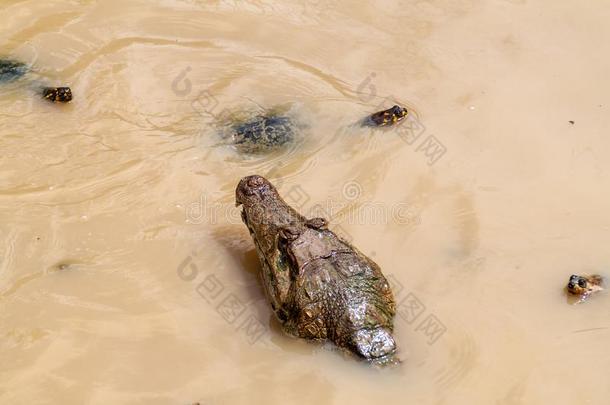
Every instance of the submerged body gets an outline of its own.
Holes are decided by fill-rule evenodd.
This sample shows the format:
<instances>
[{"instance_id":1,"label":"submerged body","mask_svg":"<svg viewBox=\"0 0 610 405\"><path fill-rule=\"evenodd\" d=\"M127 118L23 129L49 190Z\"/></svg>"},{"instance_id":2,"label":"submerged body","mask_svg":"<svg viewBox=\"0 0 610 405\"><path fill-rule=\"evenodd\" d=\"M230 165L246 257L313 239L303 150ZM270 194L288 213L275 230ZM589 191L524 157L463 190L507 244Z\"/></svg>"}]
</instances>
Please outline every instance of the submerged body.
<instances>
[{"instance_id":1,"label":"submerged body","mask_svg":"<svg viewBox=\"0 0 610 405\"><path fill-rule=\"evenodd\" d=\"M302 338L321 341L328 340L362 358L380 363L395 362L394 356L396 347L392 334L395 303L389 284L376 264L356 249L327 229L326 220L319 218L307 219L286 204L271 183L262 177L254 175L241 180L236 191L236 204L243 205L242 218L248 228L253 239L262 265L261 276L267 297L275 314L287 333Z\"/></svg>"},{"instance_id":2,"label":"submerged body","mask_svg":"<svg viewBox=\"0 0 610 405\"><path fill-rule=\"evenodd\" d=\"M0 83L6 83L18 80L24 77L29 71L29 67L22 62L9 59L0 59ZM34 86L37 93L44 99L54 102L66 103L72 101L72 93L70 87L50 87L36 83Z\"/></svg>"},{"instance_id":3,"label":"submerged body","mask_svg":"<svg viewBox=\"0 0 610 405\"><path fill-rule=\"evenodd\" d=\"M242 122L233 123L230 128L232 143L241 153L256 153L265 152L276 149L285 145L294 140L297 126L290 117L283 115L271 112L263 115L258 115L249 118Z\"/></svg>"},{"instance_id":4,"label":"submerged body","mask_svg":"<svg viewBox=\"0 0 610 405\"><path fill-rule=\"evenodd\" d=\"M23 63L17 61L6 59L0 59L0 83L6 82L10 82L18 79L25 75L28 71L28 67Z\"/></svg>"},{"instance_id":5,"label":"submerged body","mask_svg":"<svg viewBox=\"0 0 610 405\"><path fill-rule=\"evenodd\" d=\"M585 275L581 276L577 275L571 275L568 283L566 287L567 292L574 296L579 298L579 303L585 300L592 294L603 290L603 278L598 275Z\"/></svg>"}]
</instances>

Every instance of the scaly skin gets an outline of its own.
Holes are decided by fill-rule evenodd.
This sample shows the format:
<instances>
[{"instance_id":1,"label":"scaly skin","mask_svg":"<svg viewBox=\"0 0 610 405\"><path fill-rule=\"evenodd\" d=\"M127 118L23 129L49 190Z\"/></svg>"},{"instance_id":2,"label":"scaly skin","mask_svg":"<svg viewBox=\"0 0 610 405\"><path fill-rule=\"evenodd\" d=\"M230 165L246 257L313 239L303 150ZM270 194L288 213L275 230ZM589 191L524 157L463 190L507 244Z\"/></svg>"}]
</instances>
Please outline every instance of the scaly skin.
<instances>
[{"instance_id":1,"label":"scaly skin","mask_svg":"<svg viewBox=\"0 0 610 405\"><path fill-rule=\"evenodd\" d=\"M250 119L245 122L233 125L233 143L239 151L246 153L253 153L266 152L280 147L292 141L295 136L296 127L289 117L270 114L268 115L259 115Z\"/></svg>"},{"instance_id":2,"label":"scaly skin","mask_svg":"<svg viewBox=\"0 0 610 405\"><path fill-rule=\"evenodd\" d=\"M376 264L355 248L327 229L326 220L319 218L307 219L285 203L271 183L262 177L255 175L242 178L236 190L236 205L243 205L242 218L250 232L262 265L261 275L266 295L276 316L287 333L302 338L322 341L327 339L362 358L382 364L396 361L394 357L396 347L392 334L395 303L389 284Z\"/></svg>"},{"instance_id":3,"label":"scaly skin","mask_svg":"<svg viewBox=\"0 0 610 405\"><path fill-rule=\"evenodd\" d=\"M603 278L598 275L571 275L568 283L566 289L569 293L580 298L579 303L585 300L592 294L603 290Z\"/></svg>"},{"instance_id":4,"label":"scaly skin","mask_svg":"<svg viewBox=\"0 0 610 405\"><path fill-rule=\"evenodd\" d=\"M387 110L377 112L368 117L365 122L365 126L375 126L379 127L390 126L396 124L404 119L408 114L407 109L399 106L395 104L393 107Z\"/></svg>"},{"instance_id":5,"label":"scaly skin","mask_svg":"<svg viewBox=\"0 0 610 405\"><path fill-rule=\"evenodd\" d=\"M53 102L67 103L71 101L73 97L70 87L48 87L43 89L43 98Z\"/></svg>"}]
</instances>

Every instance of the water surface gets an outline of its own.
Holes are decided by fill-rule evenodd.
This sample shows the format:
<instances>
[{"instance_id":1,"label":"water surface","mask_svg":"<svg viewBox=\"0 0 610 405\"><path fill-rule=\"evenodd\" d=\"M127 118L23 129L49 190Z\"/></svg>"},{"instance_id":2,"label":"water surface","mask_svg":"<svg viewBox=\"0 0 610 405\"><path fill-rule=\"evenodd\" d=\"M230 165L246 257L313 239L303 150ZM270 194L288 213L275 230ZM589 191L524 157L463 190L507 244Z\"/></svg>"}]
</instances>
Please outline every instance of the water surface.
<instances>
[{"instance_id":1,"label":"water surface","mask_svg":"<svg viewBox=\"0 0 610 405\"><path fill-rule=\"evenodd\" d=\"M604 293L581 305L569 305L562 289L571 273L609 272L610 202L609 124L610 10L602 0L579 3L548 1L331 1L5 0L0 6L0 47L2 54L31 63L37 74L2 87L0 110L0 403L13 404L345 404L607 404L610 397L610 298ZM379 263L392 282L400 304L395 333L403 363L398 369L379 371L359 364L335 351L286 337L272 318L256 276L258 264L251 241L234 205L234 189L240 177L257 173L272 179L289 202L306 214L329 216L332 227ZM217 139L217 118L236 110L288 106L305 124L299 145L262 156L243 156ZM375 131L354 126L364 116L398 102L412 110L411 120L395 130ZM35 80L71 85L76 99L68 106L52 105L36 98L29 84Z\"/></svg>"}]
</instances>

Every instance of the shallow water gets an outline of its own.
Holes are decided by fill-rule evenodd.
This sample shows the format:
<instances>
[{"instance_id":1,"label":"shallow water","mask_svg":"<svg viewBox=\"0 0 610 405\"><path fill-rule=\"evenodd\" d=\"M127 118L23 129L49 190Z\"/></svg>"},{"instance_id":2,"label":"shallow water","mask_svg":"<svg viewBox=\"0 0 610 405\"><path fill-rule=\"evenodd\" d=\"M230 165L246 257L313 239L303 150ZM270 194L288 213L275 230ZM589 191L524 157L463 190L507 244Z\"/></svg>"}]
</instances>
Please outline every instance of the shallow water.
<instances>
[{"instance_id":1,"label":"shallow water","mask_svg":"<svg viewBox=\"0 0 610 405\"><path fill-rule=\"evenodd\" d=\"M4 0L0 6L2 54L31 63L36 73L3 87L0 96L0 396L1 404L278 404L282 403L545 404L607 404L610 396L610 297L605 292L580 305L569 305L562 289L571 273L610 272L609 238L610 164L603 159L609 151L609 7L601 0L578 3L516 0L331 2L326 0L272 1L85 0L65 1ZM262 174L274 181L287 200L306 214L329 216L332 227L377 261L392 282L400 304L395 334L404 364L392 370L373 370L333 350L285 337L271 316L256 277L258 266L252 243L234 205L234 188L242 175ZM217 138L216 121L230 111L286 105L306 124L299 144L264 156L242 156ZM363 116L396 103L410 107L411 119L396 129L377 131L355 125ZM32 82L71 84L76 99L69 106L51 105L33 96Z\"/></svg>"}]
</instances>

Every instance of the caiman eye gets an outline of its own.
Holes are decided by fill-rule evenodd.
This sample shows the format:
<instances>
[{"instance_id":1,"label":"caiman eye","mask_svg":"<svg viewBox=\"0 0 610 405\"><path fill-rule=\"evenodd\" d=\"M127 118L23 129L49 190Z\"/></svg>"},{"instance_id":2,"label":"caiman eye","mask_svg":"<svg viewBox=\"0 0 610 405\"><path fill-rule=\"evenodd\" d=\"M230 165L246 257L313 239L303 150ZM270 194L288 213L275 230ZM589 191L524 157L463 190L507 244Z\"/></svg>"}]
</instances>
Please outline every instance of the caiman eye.
<instances>
[{"instance_id":1,"label":"caiman eye","mask_svg":"<svg viewBox=\"0 0 610 405\"><path fill-rule=\"evenodd\" d=\"M578 285L582 288L586 288L587 284L586 280L585 279L581 279L578 281Z\"/></svg>"},{"instance_id":2,"label":"caiman eye","mask_svg":"<svg viewBox=\"0 0 610 405\"><path fill-rule=\"evenodd\" d=\"M320 230L327 229L328 224L326 219L320 217L316 217L316 218L309 219L306 224L309 228L316 229Z\"/></svg>"},{"instance_id":3,"label":"caiman eye","mask_svg":"<svg viewBox=\"0 0 610 405\"><path fill-rule=\"evenodd\" d=\"M571 289L573 289L575 286L575 284L571 282L568 283L568 288Z\"/></svg>"}]
</instances>

